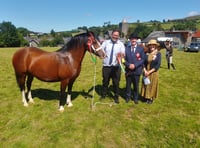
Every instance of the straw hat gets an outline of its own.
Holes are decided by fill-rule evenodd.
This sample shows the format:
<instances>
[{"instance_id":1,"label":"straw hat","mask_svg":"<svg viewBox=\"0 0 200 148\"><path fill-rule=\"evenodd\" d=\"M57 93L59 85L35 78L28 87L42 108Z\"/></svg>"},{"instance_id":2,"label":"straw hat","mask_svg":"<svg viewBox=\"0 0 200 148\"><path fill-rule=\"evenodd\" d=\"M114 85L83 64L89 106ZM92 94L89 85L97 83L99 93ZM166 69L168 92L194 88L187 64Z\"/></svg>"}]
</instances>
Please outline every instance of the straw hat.
<instances>
[{"instance_id":1,"label":"straw hat","mask_svg":"<svg viewBox=\"0 0 200 148\"><path fill-rule=\"evenodd\" d=\"M159 46L159 43L156 41L158 40L152 39L150 41L149 39L148 45L153 45L151 44Z\"/></svg>"}]
</instances>

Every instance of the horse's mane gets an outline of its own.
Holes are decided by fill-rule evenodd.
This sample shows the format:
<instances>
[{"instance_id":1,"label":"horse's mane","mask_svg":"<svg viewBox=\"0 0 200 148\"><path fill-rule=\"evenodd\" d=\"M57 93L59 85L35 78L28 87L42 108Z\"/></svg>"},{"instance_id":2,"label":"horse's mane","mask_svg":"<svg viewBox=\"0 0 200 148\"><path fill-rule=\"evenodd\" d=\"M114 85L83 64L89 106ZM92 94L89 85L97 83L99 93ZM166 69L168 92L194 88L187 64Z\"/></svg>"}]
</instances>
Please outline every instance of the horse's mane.
<instances>
[{"instance_id":1,"label":"horse's mane","mask_svg":"<svg viewBox=\"0 0 200 148\"><path fill-rule=\"evenodd\" d=\"M57 50L57 52L62 52L69 51L73 49L77 49L81 46L86 45L88 37L88 33L82 33L77 35L76 35L72 37L71 38L63 47Z\"/></svg>"}]
</instances>

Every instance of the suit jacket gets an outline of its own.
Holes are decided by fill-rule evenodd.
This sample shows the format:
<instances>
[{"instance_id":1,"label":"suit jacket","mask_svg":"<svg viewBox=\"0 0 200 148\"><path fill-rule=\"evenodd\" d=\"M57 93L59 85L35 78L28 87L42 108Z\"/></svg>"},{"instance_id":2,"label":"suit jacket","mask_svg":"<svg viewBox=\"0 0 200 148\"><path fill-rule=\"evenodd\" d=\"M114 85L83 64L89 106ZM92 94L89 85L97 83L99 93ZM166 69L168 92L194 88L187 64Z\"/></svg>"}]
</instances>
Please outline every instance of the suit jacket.
<instances>
[{"instance_id":1,"label":"suit jacket","mask_svg":"<svg viewBox=\"0 0 200 148\"><path fill-rule=\"evenodd\" d=\"M131 50L131 46L127 46L125 50L125 68L126 74L137 75L141 75L141 74L143 70L144 62L145 58L145 54L144 50L142 46L138 46L137 44L135 51L136 52L132 52ZM130 64L134 64L135 65L135 69L134 70L130 70L129 67Z\"/></svg>"}]
</instances>

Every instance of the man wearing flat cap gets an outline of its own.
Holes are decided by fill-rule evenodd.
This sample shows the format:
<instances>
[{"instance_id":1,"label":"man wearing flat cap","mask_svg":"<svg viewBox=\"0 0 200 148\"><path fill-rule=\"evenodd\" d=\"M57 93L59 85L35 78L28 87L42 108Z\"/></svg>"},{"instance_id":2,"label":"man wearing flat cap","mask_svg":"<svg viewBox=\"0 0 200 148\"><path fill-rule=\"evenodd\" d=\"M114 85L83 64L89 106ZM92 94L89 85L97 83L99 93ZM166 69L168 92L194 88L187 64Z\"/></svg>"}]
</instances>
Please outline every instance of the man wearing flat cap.
<instances>
[{"instance_id":1,"label":"man wearing flat cap","mask_svg":"<svg viewBox=\"0 0 200 148\"><path fill-rule=\"evenodd\" d=\"M135 33L131 34L129 39L130 39L131 44L125 48L125 60L124 62L126 74L126 102L128 103L130 99L134 101L135 104L138 104L139 94L139 84L140 76L142 73L145 56L144 50L142 46L138 46L137 42L138 38L138 37ZM131 86L133 83L133 93L132 91Z\"/></svg>"}]
</instances>

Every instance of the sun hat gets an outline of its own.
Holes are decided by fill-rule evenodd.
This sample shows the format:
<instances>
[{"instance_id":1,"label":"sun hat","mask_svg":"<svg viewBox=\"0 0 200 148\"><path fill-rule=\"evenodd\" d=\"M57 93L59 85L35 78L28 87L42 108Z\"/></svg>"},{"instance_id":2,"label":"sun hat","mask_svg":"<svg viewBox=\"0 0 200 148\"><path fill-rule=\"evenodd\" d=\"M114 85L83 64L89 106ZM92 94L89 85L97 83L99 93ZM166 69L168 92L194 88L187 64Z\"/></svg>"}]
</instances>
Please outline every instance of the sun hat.
<instances>
[{"instance_id":1,"label":"sun hat","mask_svg":"<svg viewBox=\"0 0 200 148\"><path fill-rule=\"evenodd\" d=\"M152 39L150 41L149 39L148 45L153 45L151 44L159 46L159 43L156 41L158 40Z\"/></svg>"}]
</instances>

